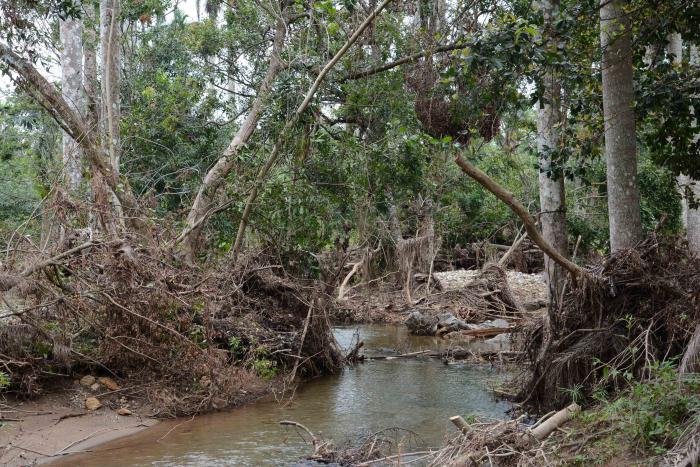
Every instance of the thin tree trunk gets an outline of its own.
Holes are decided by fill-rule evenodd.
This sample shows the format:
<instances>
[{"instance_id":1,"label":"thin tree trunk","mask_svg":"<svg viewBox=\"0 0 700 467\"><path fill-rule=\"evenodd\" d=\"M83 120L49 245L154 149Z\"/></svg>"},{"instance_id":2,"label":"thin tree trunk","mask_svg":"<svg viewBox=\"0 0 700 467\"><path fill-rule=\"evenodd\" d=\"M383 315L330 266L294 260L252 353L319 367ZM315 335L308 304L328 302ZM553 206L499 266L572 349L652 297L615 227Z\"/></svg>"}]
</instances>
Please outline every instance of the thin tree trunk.
<instances>
[{"instance_id":1,"label":"thin tree trunk","mask_svg":"<svg viewBox=\"0 0 700 467\"><path fill-rule=\"evenodd\" d=\"M268 173L279 157L281 149L291 129L295 126L299 119L310 103L326 76L357 40L378 15L392 0L383 0L375 10L369 15L335 55L322 69L314 82L308 90L303 100L287 122L280 133L265 164L259 170L244 208L234 244L230 252L235 259L241 248L253 204L257 198L258 192Z\"/></svg>"},{"instance_id":2,"label":"thin tree trunk","mask_svg":"<svg viewBox=\"0 0 700 467\"><path fill-rule=\"evenodd\" d=\"M120 178L121 149L120 132L121 101L120 96L121 36L120 9L120 0L100 0L100 37L102 82L101 87L101 113L99 122L102 129L102 134L100 140L104 151L107 155L115 177ZM127 213L118 196L112 196L109 216L119 222L112 222L108 229L115 230L125 226L125 219L133 214ZM106 204L108 200L99 200Z\"/></svg>"},{"instance_id":3,"label":"thin tree trunk","mask_svg":"<svg viewBox=\"0 0 700 467\"><path fill-rule=\"evenodd\" d=\"M683 46L681 33L672 33L667 36L668 43L666 51L669 56L672 60L673 65L679 67L682 65L682 56ZM689 177L681 173L676 178L676 182L681 199L682 212L681 217L682 225L684 229L687 229L688 207L688 201L685 192L685 187L689 184L690 180Z\"/></svg>"},{"instance_id":4,"label":"thin tree trunk","mask_svg":"<svg viewBox=\"0 0 700 467\"><path fill-rule=\"evenodd\" d=\"M628 5L627 0L600 0L600 31L602 54L602 73L606 163L607 171L608 211L611 251L615 252L624 249L634 247L641 238L642 233L639 191L637 181L637 160L633 81L633 72L630 23L625 9Z\"/></svg>"},{"instance_id":5,"label":"thin tree trunk","mask_svg":"<svg viewBox=\"0 0 700 467\"><path fill-rule=\"evenodd\" d=\"M102 73L102 117L105 137L103 143L112 166L118 176L120 172L120 134L119 130L120 122L120 67L121 53L120 0L100 0L100 30Z\"/></svg>"},{"instance_id":6,"label":"thin tree trunk","mask_svg":"<svg viewBox=\"0 0 700 467\"><path fill-rule=\"evenodd\" d=\"M250 110L241 126L219 160L214 165L206 174L187 217L186 226L176 240L176 243L184 242L184 250L188 260L193 261L200 247L200 234L204 223L214 210L212 206L215 195L222 185L236 162L236 156L241 148L245 146L255 130L273 86L275 80L283 66L281 58L287 29L286 21L281 18L278 20L267 72L261 83Z\"/></svg>"},{"instance_id":7,"label":"thin tree trunk","mask_svg":"<svg viewBox=\"0 0 700 467\"><path fill-rule=\"evenodd\" d=\"M689 207L687 211L687 237L690 250L697 255L700 255L700 209ZM697 68L700 67L700 55L697 46L691 46L690 53L690 65ZM700 182L692 180L690 184L690 188L694 199L696 203L700 202ZM692 126L697 127L697 111L692 109L694 117ZM695 133L694 140L696 143L700 137L700 133Z\"/></svg>"},{"instance_id":8,"label":"thin tree trunk","mask_svg":"<svg viewBox=\"0 0 700 467\"><path fill-rule=\"evenodd\" d=\"M63 98L73 111L79 114L83 113L82 56L83 52L82 37L82 23L80 19L67 19L60 22L60 37L62 46L61 59L61 79L62 85L61 89ZM72 193L79 190L82 178L82 163L81 152L77 142L69 134L63 132L63 151L62 160L68 188Z\"/></svg>"},{"instance_id":9,"label":"thin tree trunk","mask_svg":"<svg viewBox=\"0 0 700 467\"><path fill-rule=\"evenodd\" d=\"M85 5L86 15L86 21L84 21L84 33L83 56L84 62L83 81L84 91L86 102L86 122L90 130L97 131L97 127L99 119L99 85L97 77L97 41L96 26L98 21L96 8L94 2L88 2L83 5Z\"/></svg>"},{"instance_id":10,"label":"thin tree trunk","mask_svg":"<svg viewBox=\"0 0 700 467\"><path fill-rule=\"evenodd\" d=\"M559 129L562 121L561 104L561 85L556 72L550 69L544 73L544 93L539 105L537 124L538 132L537 143L539 158L540 222L543 238L564 257L568 257L568 242L566 224L566 210L564 177L561 158L557 156L560 146ZM545 255L545 270L549 292L550 310L556 309L566 278L565 270L547 255ZM545 30L553 31L553 18L558 8L558 0L544 0L541 4L545 20Z\"/></svg>"},{"instance_id":11,"label":"thin tree trunk","mask_svg":"<svg viewBox=\"0 0 700 467\"><path fill-rule=\"evenodd\" d=\"M84 38L83 51L84 65L83 80L86 103L86 122L87 130L99 137L100 131L100 125L99 121L100 109L97 57L97 35L96 30L99 21L98 12L93 1L85 4L86 17L84 23ZM97 229L115 233L115 225L111 210L110 193L100 173L93 170L90 180L92 203L90 215L91 219L90 224Z\"/></svg>"}]
</instances>

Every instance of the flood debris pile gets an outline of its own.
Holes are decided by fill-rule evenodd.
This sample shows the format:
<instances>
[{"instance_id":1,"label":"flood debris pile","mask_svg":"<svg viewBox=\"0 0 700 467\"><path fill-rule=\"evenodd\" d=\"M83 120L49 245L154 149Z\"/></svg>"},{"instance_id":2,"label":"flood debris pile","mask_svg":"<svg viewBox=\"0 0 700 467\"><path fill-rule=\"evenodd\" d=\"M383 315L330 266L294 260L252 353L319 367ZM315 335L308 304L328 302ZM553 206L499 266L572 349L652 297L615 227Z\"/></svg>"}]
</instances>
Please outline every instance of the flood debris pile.
<instances>
[{"instance_id":1,"label":"flood debris pile","mask_svg":"<svg viewBox=\"0 0 700 467\"><path fill-rule=\"evenodd\" d=\"M54 375L78 374L90 370L128 380L131 386L140 386L163 415L176 416L224 407L246 398L247 390L286 371L305 378L337 370L342 362L325 313L330 303L314 285L295 282L281 275L263 255L251 255L241 258L234 264L224 260L213 269L204 270L182 263L163 250L132 247L126 240L110 241L91 240L77 245L69 245L59 254L48 260L33 258L21 265L5 265L0 277L1 297L6 310L0 329L0 365L10 378L9 390L23 396L37 395Z\"/></svg>"},{"instance_id":2,"label":"flood debris pile","mask_svg":"<svg viewBox=\"0 0 700 467\"><path fill-rule=\"evenodd\" d=\"M474 330L479 327L472 323L482 323L497 316L498 325L484 326L493 328L497 327L508 328L508 322L502 318L516 319L520 317L524 309L514 295L509 285L505 271L496 264L488 264L471 280L458 289L453 289L427 296L418 303L409 309L409 314L406 323L412 333L419 335L434 335L443 336L449 333L464 330Z\"/></svg>"},{"instance_id":3,"label":"flood debris pile","mask_svg":"<svg viewBox=\"0 0 700 467\"><path fill-rule=\"evenodd\" d=\"M648 377L654 362L682 355L700 319L697 303L700 292L700 260L687 254L687 248L680 240L651 234L636 248L612 255L600 264L589 269L590 275L581 277L576 285L568 288L560 309L551 315L549 326L543 321L528 329L525 345L532 363L531 376L524 384L520 399L533 407L543 410L556 409L571 399L570 391L575 389L579 397L587 398L597 391L612 395L624 388L625 373L643 381Z\"/></svg>"}]
</instances>

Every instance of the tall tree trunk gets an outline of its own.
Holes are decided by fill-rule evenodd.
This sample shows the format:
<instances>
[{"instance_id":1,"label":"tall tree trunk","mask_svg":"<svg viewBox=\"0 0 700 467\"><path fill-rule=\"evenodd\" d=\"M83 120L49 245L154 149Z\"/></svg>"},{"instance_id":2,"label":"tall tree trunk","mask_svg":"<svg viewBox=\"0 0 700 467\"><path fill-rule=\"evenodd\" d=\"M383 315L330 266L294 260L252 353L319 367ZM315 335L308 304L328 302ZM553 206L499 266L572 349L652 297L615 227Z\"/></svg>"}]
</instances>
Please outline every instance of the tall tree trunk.
<instances>
[{"instance_id":1,"label":"tall tree trunk","mask_svg":"<svg viewBox=\"0 0 700 467\"><path fill-rule=\"evenodd\" d=\"M82 35L82 22L78 19L68 19L60 22L60 37L62 45L61 60L61 79L62 85L61 89L63 98L73 111L79 114L83 114L83 107L82 56L83 52ZM63 132L63 165L68 187L71 192L77 192L80 187L82 176L82 161L80 148L74 138Z\"/></svg>"},{"instance_id":2,"label":"tall tree trunk","mask_svg":"<svg viewBox=\"0 0 700 467\"><path fill-rule=\"evenodd\" d=\"M118 176L120 172L120 135L119 131L120 121L120 61L121 55L120 40L121 36L120 17L120 0L100 0L100 32L102 75L102 116L105 137L103 143L110 160L111 164Z\"/></svg>"},{"instance_id":3,"label":"tall tree trunk","mask_svg":"<svg viewBox=\"0 0 700 467\"><path fill-rule=\"evenodd\" d=\"M568 242L566 224L565 188L561 157L557 156L560 144L559 129L562 120L561 105L561 85L555 70L550 69L544 73L544 93L539 105L537 124L538 132L537 144L539 157L540 222L544 239L564 257L568 257ZM545 269L549 291L550 309L555 310L561 295L566 276L565 270L550 257L545 254ZM558 0L544 0L541 4L545 20L545 30L551 32L553 28L553 18L558 8ZM555 42L556 38L550 37Z\"/></svg>"},{"instance_id":4,"label":"tall tree trunk","mask_svg":"<svg viewBox=\"0 0 700 467\"><path fill-rule=\"evenodd\" d=\"M115 178L120 179L121 150L120 145L120 80L121 46L120 0L100 0L100 48L102 80L101 85L101 110L99 123L102 129L102 136L100 140L104 151L108 156ZM117 196L111 196L112 208L121 226L123 226L125 218L124 208Z\"/></svg>"},{"instance_id":5,"label":"tall tree trunk","mask_svg":"<svg viewBox=\"0 0 700 467\"><path fill-rule=\"evenodd\" d=\"M636 129L635 124L632 56L630 23L625 9L628 5L627 0L600 0L600 31L602 54L602 73L606 163L607 170L608 211L611 251L614 252L635 246L642 234L640 200L637 177Z\"/></svg>"},{"instance_id":6,"label":"tall tree trunk","mask_svg":"<svg viewBox=\"0 0 700 467\"><path fill-rule=\"evenodd\" d=\"M85 2L85 10L83 55L84 65L83 80L86 102L86 125L88 130L96 135L100 135L100 106L97 58L97 36L96 29L99 23L99 15L94 2ZM97 229L105 231L113 231L114 224L111 210L110 195L102 176L98 171L93 171L90 178L92 203L90 224Z\"/></svg>"},{"instance_id":7,"label":"tall tree trunk","mask_svg":"<svg viewBox=\"0 0 700 467\"><path fill-rule=\"evenodd\" d=\"M186 225L176 242L183 242L185 253L188 260L193 261L200 247L200 235L203 224L214 211L212 207L214 197L235 164L237 153L248 141L252 135L262 114L265 103L269 96L274 82L282 67L282 61L280 56L283 50L287 27L286 20L279 19L277 25L267 72L261 83L255 98L245 119L221 157L206 174L187 217Z\"/></svg>"},{"instance_id":8,"label":"tall tree trunk","mask_svg":"<svg viewBox=\"0 0 700 467\"><path fill-rule=\"evenodd\" d=\"M671 59L674 66L681 67L683 58L682 57L683 46L681 33L672 33L667 36L668 43L666 51ZM681 173L676 178L678 189L681 196L682 213L681 218L683 228L687 230L688 206L688 201L685 195L685 188L690 181L689 177Z\"/></svg>"},{"instance_id":9,"label":"tall tree trunk","mask_svg":"<svg viewBox=\"0 0 700 467\"><path fill-rule=\"evenodd\" d=\"M687 214L687 237L690 250L697 255L700 255L700 209L688 207ZM700 68L700 54L696 45L690 47L690 65L696 68ZM690 186L693 197L696 203L700 202L700 182L693 180ZM692 109L694 117L692 126L697 127L697 114L698 110ZM695 133L694 140L696 143L700 137L700 133Z\"/></svg>"},{"instance_id":10,"label":"tall tree trunk","mask_svg":"<svg viewBox=\"0 0 700 467\"><path fill-rule=\"evenodd\" d=\"M84 63L83 80L84 91L86 102L86 122L91 131L97 131L99 116L99 85L97 75L97 38L96 29L98 22L97 11L93 2L85 2L86 17L84 22L83 65Z\"/></svg>"}]
</instances>

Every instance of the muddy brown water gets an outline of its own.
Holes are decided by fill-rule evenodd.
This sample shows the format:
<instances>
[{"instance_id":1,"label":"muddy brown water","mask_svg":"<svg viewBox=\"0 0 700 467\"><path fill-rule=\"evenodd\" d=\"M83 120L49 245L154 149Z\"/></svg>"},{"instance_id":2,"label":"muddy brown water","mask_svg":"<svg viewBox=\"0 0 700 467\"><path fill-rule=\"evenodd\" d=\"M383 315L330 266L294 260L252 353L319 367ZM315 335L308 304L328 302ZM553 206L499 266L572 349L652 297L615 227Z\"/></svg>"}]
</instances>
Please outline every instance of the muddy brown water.
<instances>
[{"instance_id":1,"label":"muddy brown water","mask_svg":"<svg viewBox=\"0 0 700 467\"><path fill-rule=\"evenodd\" d=\"M388 428L399 427L414 432L398 431L387 432L387 436L400 444L403 453L441 445L457 432L448 419L454 415L473 415L489 419L506 419L508 404L494 399L489 389L511 375L485 364L458 364L446 365L437 359L414 358L371 361L344 369L339 375L324 377L304 384L291 402L281 404L273 400L263 400L233 410L194 418L191 422L180 420L162 423L149 430L94 448L92 452L64 459L61 465L86 466L213 466L304 465L298 460L312 452L311 446L292 428L279 426L280 420L293 420L303 424L320 437L333 440L336 445L361 442L363 436ZM365 355L382 355L391 351L409 352L427 349L442 349L450 344L434 338L410 336L404 326L382 325L364 325L334 329L340 346L349 347L356 331L365 343Z\"/></svg>"}]
</instances>

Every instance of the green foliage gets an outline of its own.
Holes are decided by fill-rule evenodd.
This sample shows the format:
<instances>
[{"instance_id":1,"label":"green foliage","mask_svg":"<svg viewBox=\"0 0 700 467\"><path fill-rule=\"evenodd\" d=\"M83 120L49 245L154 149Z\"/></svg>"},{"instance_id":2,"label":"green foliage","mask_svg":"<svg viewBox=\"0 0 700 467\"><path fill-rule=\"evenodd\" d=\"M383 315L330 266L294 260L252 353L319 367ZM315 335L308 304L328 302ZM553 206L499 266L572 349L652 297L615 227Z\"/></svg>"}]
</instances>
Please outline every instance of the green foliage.
<instances>
[{"instance_id":1,"label":"green foliage","mask_svg":"<svg viewBox=\"0 0 700 467\"><path fill-rule=\"evenodd\" d=\"M260 358L253 361L252 365L257 375L264 379L268 380L275 377L279 371L275 361L270 360L265 358Z\"/></svg>"},{"instance_id":2,"label":"green foliage","mask_svg":"<svg viewBox=\"0 0 700 467\"><path fill-rule=\"evenodd\" d=\"M629 375L623 375L629 386L618 398L611 402L607 402L608 396L601 389L595 398L603 403L598 409L584 412L580 417L585 424L594 425L603 423L612 425L618 437L650 454L661 454L674 445L686 428L686 423L700 414L700 379L696 376L680 379L673 361L653 362L648 369L649 378L644 381L636 381ZM611 379L619 376L611 371L606 374Z\"/></svg>"},{"instance_id":3,"label":"green foliage","mask_svg":"<svg viewBox=\"0 0 700 467\"><path fill-rule=\"evenodd\" d=\"M229 349L231 353L235 355L242 351L242 343L240 338L236 336L232 336L229 340Z\"/></svg>"},{"instance_id":4,"label":"green foliage","mask_svg":"<svg viewBox=\"0 0 700 467\"><path fill-rule=\"evenodd\" d=\"M7 388L10 385L11 381L10 376L6 373L2 371L0 371L0 390Z\"/></svg>"}]
</instances>

